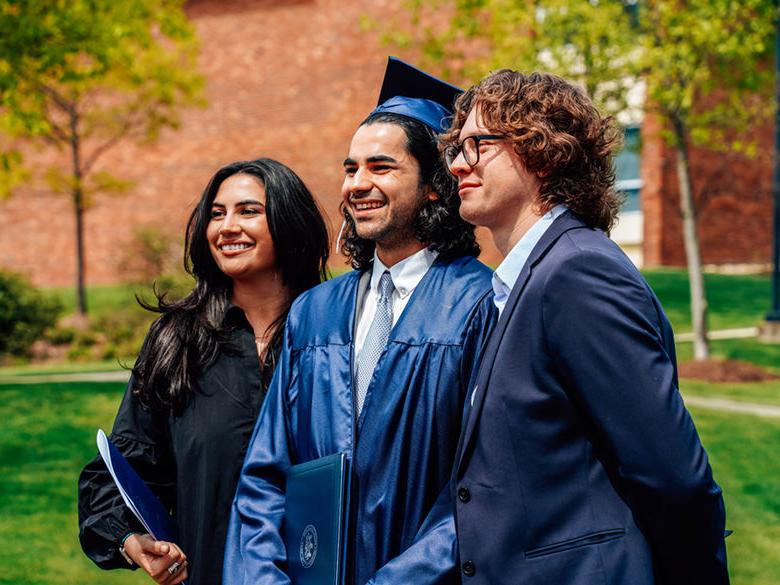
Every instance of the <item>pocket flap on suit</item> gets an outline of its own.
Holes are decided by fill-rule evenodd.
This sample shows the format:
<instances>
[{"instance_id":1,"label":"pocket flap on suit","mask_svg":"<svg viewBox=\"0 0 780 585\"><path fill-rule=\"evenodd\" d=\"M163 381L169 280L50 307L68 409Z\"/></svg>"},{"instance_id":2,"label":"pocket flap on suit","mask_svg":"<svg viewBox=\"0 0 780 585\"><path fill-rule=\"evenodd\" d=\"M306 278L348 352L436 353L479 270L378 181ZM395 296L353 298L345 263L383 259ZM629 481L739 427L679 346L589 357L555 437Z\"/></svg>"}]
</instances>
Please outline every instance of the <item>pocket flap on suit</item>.
<instances>
[{"instance_id":1,"label":"pocket flap on suit","mask_svg":"<svg viewBox=\"0 0 780 585\"><path fill-rule=\"evenodd\" d=\"M625 535L625 529L620 528L595 532L574 538L530 549L525 554L526 559L536 558L585 546L607 542L621 537Z\"/></svg>"}]
</instances>

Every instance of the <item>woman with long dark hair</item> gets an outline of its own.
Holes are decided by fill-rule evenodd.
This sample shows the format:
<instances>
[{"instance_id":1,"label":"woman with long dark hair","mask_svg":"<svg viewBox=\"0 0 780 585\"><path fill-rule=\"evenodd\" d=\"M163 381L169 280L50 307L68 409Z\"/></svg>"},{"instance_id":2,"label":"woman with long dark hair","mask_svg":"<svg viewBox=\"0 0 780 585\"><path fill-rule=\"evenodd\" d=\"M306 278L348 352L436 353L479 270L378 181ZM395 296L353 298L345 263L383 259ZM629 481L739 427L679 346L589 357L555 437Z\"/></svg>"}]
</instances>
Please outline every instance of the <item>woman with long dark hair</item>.
<instances>
[{"instance_id":1,"label":"woman with long dark hair","mask_svg":"<svg viewBox=\"0 0 780 585\"><path fill-rule=\"evenodd\" d=\"M327 228L311 194L299 177L282 164L267 158L227 165L214 175L189 219L186 236L185 268L197 281L191 293L179 301L167 301L164 294L146 308L160 313L145 341L109 437L176 518L180 534L177 544L155 541L128 510L99 455L83 469L79 482L79 520L81 548L102 569L141 566L158 584L173 585L187 579L191 585L220 584L226 526L244 454L278 356L286 316L294 297L325 279L328 250Z\"/></svg>"}]
</instances>

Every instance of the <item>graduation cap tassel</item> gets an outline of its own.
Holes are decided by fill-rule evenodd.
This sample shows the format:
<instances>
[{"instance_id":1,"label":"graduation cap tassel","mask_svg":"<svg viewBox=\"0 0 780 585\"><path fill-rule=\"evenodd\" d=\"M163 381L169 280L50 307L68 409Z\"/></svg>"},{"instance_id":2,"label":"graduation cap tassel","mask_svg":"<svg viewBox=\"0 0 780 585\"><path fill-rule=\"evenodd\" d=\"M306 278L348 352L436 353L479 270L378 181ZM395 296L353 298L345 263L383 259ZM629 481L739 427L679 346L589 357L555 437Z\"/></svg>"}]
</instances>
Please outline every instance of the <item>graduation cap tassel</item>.
<instances>
[{"instance_id":1,"label":"graduation cap tassel","mask_svg":"<svg viewBox=\"0 0 780 585\"><path fill-rule=\"evenodd\" d=\"M341 227L339 231L335 245L335 250L336 254L341 253L341 242L343 234L347 224L346 217L342 223Z\"/></svg>"}]
</instances>

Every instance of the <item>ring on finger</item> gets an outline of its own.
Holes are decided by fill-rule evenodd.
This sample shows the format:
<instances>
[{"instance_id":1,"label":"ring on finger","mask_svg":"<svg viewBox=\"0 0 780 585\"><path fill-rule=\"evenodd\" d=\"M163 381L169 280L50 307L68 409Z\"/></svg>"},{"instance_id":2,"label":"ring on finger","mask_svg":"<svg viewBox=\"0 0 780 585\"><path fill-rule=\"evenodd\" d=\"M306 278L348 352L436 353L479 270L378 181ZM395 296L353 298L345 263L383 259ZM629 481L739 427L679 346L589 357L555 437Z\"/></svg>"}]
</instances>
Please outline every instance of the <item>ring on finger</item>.
<instances>
[{"instance_id":1,"label":"ring on finger","mask_svg":"<svg viewBox=\"0 0 780 585\"><path fill-rule=\"evenodd\" d=\"M181 566L181 564L178 560L168 567L167 572L168 570L169 574L174 575L178 572Z\"/></svg>"}]
</instances>

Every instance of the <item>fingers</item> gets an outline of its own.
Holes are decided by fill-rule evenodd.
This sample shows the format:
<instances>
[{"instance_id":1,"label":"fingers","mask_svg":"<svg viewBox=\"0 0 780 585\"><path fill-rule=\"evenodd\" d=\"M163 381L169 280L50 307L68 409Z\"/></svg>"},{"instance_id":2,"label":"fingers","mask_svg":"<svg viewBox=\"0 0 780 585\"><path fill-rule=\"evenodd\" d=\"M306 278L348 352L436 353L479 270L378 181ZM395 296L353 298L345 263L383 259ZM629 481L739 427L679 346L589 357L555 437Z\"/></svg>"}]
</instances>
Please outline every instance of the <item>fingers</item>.
<instances>
[{"instance_id":1,"label":"fingers","mask_svg":"<svg viewBox=\"0 0 780 585\"><path fill-rule=\"evenodd\" d=\"M186 556L180 548L174 543L163 541L157 541L148 534L142 535L133 535L126 540L125 549L131 557L153 580L161 585L176 585L187 578L187 563Z\"/></svg>"},{"instance_id":2,"label":"fingers","mask_svg":"<svg viewBox=\"0 0 780 585\"><path fill-rule=\"evenodd\" d=\"M183 567L178 573L178 574L174 576L174 580L168 585L176 585L182 582L188 578L188 573L187 562Z\"/></svg>"},{"instance_id":3,"label":"fingers","mask_svg":"<svg viewBox=\"0 0 780 585\"><path fill-rule=\"evenodd\" d=\"M174 562L162 569L160 573L152 578L160 585L176 585L186 579L188 574L188 562L185 560Z\"/></svg>"},{"instance_id":4,"label":"fingers","mask_svg":"<svg viewBox=\"0 0 780 585\"><path fill-rule=\"evenodd\" d=\"M186 573L186 569L187 563L186 556L175 543L161 542L158 550L167 550L165 554L151 558L149 562L149 566L150 570L147 571L154 580L161 585L171 585L182 582L183 578L179 578L182 572Z\"/></svg>"},{"instance_id":5,"label":"fingers","mask_svg":"<svg viewBox=\"0 0 780 585\"><path fill-rule=\"evenodd\" d=\"M140 546L140 549L145 553L159 556L167 553L167 543L155 540L150 534L144 534L142 535L137 535L137 542ZM160 551L162 545L166 545L166 548L164 552ZM129 537L128 541L136 536L136 535Z\"/></svg>"},{"instance_id":6,"label":"fingers","mask_svg":"<svg viewBox=\"0 0 780 585\"><path fill-rule=\"evenodd\" d=\"M185 559L178 567L173 573L170 573L170 568L176 565L171 565L168 570L170 574L168 579L160 585L175 585L185 580L188 576L188 563Z\"/></svg>"}]
</instances>

